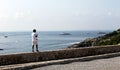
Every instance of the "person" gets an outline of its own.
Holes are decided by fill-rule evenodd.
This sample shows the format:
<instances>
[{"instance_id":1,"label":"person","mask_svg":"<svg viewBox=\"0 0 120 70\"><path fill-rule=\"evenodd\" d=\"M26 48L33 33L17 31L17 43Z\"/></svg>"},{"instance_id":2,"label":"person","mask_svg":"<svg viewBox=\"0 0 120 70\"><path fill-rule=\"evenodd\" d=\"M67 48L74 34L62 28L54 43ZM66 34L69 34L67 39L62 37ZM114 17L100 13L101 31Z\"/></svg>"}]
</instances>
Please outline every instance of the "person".
<instances>
[{"instance_id":1,"label":"person","mask_svg":"<svg viewBox=\"0 0 120 70\"><path fill-rule=\"evenodd\" d=\"M38 34L36 33L36 29L33 29L32 36L32 52L34 52L34 46L36 46L36 51L39 52L38 47Z\"/></svg>"}]
</instances>

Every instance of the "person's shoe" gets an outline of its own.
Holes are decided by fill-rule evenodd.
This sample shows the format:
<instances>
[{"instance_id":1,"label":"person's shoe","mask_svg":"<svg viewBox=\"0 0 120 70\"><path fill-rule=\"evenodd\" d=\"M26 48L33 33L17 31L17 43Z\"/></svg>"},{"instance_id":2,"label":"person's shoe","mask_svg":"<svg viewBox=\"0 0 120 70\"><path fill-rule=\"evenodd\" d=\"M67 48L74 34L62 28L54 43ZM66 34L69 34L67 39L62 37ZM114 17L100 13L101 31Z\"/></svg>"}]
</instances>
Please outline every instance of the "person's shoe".
<instances>
[{"instance_id":1,"label":"person's shoe","mask_svg":"<svg viewBox=\"0 0 120 70\"><path fill-rule=\"evenodd\" d=\"M39 50L35 50L38 52L39 52Z\"/></svg>"}]
</instances>

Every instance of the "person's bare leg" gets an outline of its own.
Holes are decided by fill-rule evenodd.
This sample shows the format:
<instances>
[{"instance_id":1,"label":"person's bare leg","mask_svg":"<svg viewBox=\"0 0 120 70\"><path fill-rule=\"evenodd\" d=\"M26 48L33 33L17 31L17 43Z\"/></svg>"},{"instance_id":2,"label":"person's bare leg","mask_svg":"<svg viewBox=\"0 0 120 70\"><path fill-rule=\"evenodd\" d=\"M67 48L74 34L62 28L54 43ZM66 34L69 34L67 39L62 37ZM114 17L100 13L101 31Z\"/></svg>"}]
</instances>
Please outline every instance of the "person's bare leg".
<instances>
[{"instance_id":1,"label":"person's bare leg","mask_svg":"<svg viewBox=\"0 0 120 70\"><path fill-rule=\"evenodd\" d=\"M39 52L38 47L38 45L36 45L36 51Z\"/></svg>"},{"instance_id":2,"label":"person's bare leg","mask_svg":"<svg viewBox=\"0 0 120 70\"><path fill-rule=\"evenodd\" d=\"M34 52L34 45L32 45L32 52Z\"/></svg>"}]
</instances>

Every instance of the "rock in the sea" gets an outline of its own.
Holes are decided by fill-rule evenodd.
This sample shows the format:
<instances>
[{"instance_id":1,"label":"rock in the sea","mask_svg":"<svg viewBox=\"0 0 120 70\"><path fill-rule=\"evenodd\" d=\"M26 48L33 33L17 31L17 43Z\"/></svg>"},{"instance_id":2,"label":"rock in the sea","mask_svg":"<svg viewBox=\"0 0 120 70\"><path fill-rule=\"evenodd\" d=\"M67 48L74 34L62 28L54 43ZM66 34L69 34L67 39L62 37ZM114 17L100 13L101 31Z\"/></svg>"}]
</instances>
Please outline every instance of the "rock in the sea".
<instances>
[{"instance_id":1,"label":"rock in the sea","mask_svg":"<svg viewBox=\"0 0 120 70\"><path fill-rule=\"evenodd\" d=\"M8 38L8 36L4 36L4 38Z\"/></svg>"},{"instance_id":2,"label":"rock in the sea","mask_svg":"<svg viewBox=\"0 0 120 70\"><path fill-rule=\"evenodd\" d=\"M59 34L62 35L72 35L69 33L61 33L63 34Z\"/></svg>"}]
</instances>

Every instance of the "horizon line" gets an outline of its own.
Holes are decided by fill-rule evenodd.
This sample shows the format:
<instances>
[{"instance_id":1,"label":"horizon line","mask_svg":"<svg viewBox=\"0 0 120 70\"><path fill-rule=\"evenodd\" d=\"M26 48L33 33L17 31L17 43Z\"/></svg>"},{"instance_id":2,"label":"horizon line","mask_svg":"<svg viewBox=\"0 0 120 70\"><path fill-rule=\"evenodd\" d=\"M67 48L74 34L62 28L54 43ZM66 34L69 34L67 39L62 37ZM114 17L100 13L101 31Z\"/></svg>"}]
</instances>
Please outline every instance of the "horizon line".
<instances>
[{"instance_id":1,"label":"horizon line","mask_svg":"<svg viewBox=\"0 0 120 70\"><path fill-rule=\"evenodd\" d=\"M114 29L112 30L37 30L38 32L49 31L114 31ZM1 32L31 32L33 30L20 30L14 31L10 30L12 31L0 31Z\"/></svg>"}]
</instances>

